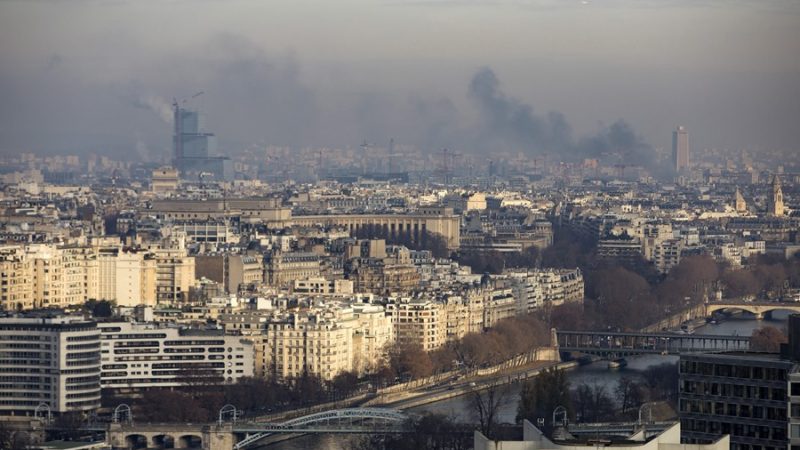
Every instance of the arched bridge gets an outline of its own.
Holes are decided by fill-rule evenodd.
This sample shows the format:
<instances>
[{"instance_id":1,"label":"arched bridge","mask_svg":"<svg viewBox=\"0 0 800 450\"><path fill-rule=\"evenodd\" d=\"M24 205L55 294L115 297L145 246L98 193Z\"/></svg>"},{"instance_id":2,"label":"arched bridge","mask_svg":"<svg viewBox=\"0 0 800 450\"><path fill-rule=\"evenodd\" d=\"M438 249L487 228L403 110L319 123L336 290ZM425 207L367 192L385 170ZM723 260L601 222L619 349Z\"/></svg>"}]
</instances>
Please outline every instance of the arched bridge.
<instances>
[{"instance_id":1,"label":"arched bridge","mask_svg":"<svg viewBox=\"0 0 800 450\"><path fill-rule=\"evenodd\" d=\"M394 433L407 431L401 426L409 417L405 414L395 410L383 408L349 408L322 412L294 419L278 424L252 422L235 425L234 429L235 433L246 433L246 437L237 443L233 448L242 449L271 434L277 433Z\"/></svg>"},{"instance_id":2,"label":"arched bridge","mask_svg":"<svg viewBox=\"0 0 800 450\"><path fill-rule=\"evenodd\" d=\"M725 310L739 310L751 313L756 316L756 319L761 319L768 315L774 311L781 310L790 311L794 313L800 313L800 302L756 302L734 301L721 301L717 302L710 302L706 304L706 316L709 317L713 315L713 313Z\"/></svg>"},{"instance_id":3,"label":"arched bridge","mask_svg":"<svg viewBox=\"0 0 800 450\"><path fill-rule=\"evenodd\" d=\"M233 423L193 424L159 424L111 423L107 430L107 442L115 449L186 448L195 448L207 450L220 450L243 449L272 434L279 433L399 433L408 432L403 426L409 416L399 411L383 408L348 408L322 412L297 418L281 423L270 423L242 421Z\"/></svg>"},{"instance_id":4,"label":"arched bridge","mask_svg":"<svg viewBox=\"0 0 800 450\"><path fill-rule=\"evenodd\" d=\"M234 444L234 435L231 431L230 426L223 425L193 424L129 424L111 423L107 431L107 442L113 449L128 449L132 450L158 448L193 449L204 449L215 450L230 449Z\"/></svg>"},{"instance_id":5,"label":"arched bridge","mask_svg":"<svg viewBox=\"0 0 800 450\"><path fill-rule=\"evenodd\" d=\"M619 332L603 331L575 331L555 330L556 338L560 352L576 352L606 356L622 356L649 353L670 354L748 350L750 345L750 336L736 336L666 333Z\"/></svg>"}]
</instances>

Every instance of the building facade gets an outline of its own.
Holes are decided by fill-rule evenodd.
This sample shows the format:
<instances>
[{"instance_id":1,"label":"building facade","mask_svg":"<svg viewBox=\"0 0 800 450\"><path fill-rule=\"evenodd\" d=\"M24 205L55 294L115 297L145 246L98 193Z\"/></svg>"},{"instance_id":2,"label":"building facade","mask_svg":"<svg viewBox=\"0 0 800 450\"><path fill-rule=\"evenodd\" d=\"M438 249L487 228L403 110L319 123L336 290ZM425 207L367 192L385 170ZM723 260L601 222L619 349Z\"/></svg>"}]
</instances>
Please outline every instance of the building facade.
<instances>
[{"instance_id":1,"label":"building facade","mask_svg":"<svg viewBox=\"0 0 800 450\"><path fill-rule=\"evenodd\" d=\"M690 164L690 156L688 132L684 126L678 126L677 128L673 133L672 147L674 166L676 171L679 172L689 168Z\"/></svg>"},{"instance_id":2,"label":"building facade","mask_svg":"<svg viewBox=\"0 0 800 450\"><path fill-rule=\"evenodd\" d=\"M0 415L14 415L33 416L41 404L53 414L72 412L87 413L100 408L101 390L101 350L100 333L95 323L82 318L66 317L0 317Z\"/></svg>"},{"instance_id":3,"label":"building facade","mask_svg":"<svg viewBox=\"0 0 800 450\"><path fill-rule=\"evenodd\" d=\"M688 443L711 443L723 435L730 435L730 449L735 450L769 450L786 449L788 442L789 375L794 372L794 362L780 358L778 354L732 353L714 354L685 354L680 357L679 411L683 440Z\"/></svg>"},{"instance_id":4,"label":"building facade","mask_svg":"<svg viewBox=\"0 0 800 450\"><path fill-rule=\"evenodd\" d=\"M204 330L184 329L151 323L105 322L98 325L102 338L102 371L101 378L103 388L125 391L153 388L178 387L201 383L231 383L243 377L254 376L254 350L252 342L240 336L225 336L221 330Z\"/></svg>"}]
</instances>

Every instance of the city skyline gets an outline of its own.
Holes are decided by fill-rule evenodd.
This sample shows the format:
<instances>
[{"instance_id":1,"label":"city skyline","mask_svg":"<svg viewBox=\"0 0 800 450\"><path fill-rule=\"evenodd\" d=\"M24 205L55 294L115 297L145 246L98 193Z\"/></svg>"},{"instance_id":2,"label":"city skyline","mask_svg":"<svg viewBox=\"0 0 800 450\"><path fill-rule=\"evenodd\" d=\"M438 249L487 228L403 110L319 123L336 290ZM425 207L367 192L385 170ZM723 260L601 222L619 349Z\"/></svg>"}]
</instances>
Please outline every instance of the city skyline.
<instances>
[{"instance_id":1,"label":"city skyline","mask_svg":"<svg viewBox=\"0 0 800 450\"><path fill-rule=\"evenodd\" d=\"M498 80L496 97L523 115L531 107L535 124L552 110L562 112L575 140L594 136L621 118L652 147L669 148L672 124L682 123L692 129L696 148L795 148L798 95L796 49L799 7L793 2L552 2L543 0L530 2L381 2L349 1L332 8L277 2L267 6L254 3L114 2L2 2L1 89L6 100L0 111L0 152L93 152L112 155L157 155L169 148L169 136L161 121L172 97L184 98L200 90L207 91L202 106L213 118L223 152L236 153L252 144L306 146L356 146L363 140L384 142L391 138L432 152L445 145L467 152L492 151L494 146L541 154L539 136L517 135L505 117L485 115L485 104L470 93L469 85L482 68L490 68ZM56 14L67 19L57 26L34 27ZM484 128L479 149L469 145L477 137L468 130ZM189 14L202 25L195 27L176 19ZM473 31L491 29L483 40Z\"/></svg>"}]
</instances>

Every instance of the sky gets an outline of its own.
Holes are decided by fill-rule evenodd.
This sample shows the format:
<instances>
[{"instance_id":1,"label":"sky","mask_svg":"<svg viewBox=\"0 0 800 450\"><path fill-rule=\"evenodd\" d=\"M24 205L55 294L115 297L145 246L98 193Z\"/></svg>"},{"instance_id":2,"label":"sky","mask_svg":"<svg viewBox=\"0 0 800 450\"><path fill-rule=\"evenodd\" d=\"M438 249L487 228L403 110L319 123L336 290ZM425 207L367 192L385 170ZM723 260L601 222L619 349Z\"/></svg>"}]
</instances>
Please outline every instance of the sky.
<instances>
[{"instance_id":1,"label":"sky","mask_svg":"<svg viewBox=\"0 0 800 450\"><path fill-rule=\"evenodd\" d=\"M793 0L407 0L161 0L0 0L0 155L28 151L53 154L94 152L123 157L168 158L171 144L170 103L203 93L185 105L203 110L207 130L218 134L221 149L231 154L254 145L355 147L364 140L384 146L391 139L433 151L446 147L466 152L519 151L531 154L569 152L586 157L624 144L633 160L650 146L669 148L675 125L688 127L692 148L800 149L800 2Z\"/></svg>"}]
</instances>

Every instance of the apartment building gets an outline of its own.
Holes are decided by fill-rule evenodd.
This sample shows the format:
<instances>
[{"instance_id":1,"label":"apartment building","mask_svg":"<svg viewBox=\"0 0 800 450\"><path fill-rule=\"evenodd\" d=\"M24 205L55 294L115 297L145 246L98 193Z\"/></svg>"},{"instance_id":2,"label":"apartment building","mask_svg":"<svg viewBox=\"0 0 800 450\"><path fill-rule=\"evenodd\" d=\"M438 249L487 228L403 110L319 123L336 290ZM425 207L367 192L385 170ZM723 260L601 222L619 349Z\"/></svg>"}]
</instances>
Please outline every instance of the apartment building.
<instances>
[{"instance_id":1,"label":"apartment building","mask_svg":"<svg viewBox=\"0 0 800 450\"><path fill-rule=\"evenodd\" d=\"M660 241L654 250L652 262L660 273L668 273L671 269L679 264L681 259L681 255L683 248L683 240L675 238Z\"/></svg>"},{"instance_id":2,"label":"apartment building","mask_svg":"<svg viewBox=\"0 0 800 450\"><path fill-rule=\"evenodd\" d=\"M286 286L298 279L315 278L320 276L320 256L311 252L274 252L267 263L266 274L266 282L273 286Z\"/></svg>"},{"instance_id":3,"label":"apartment building","mask_svg":"<svg viewBox=\"0 0 800 450\"><path fill-rule=\"evenodd\" d=\"M377 294L389 294L407 292L417 287L419 283L420 276L412 261L410 251L404 246L388 246L385 251L386 257L374 256L353 258L347 261L346 268L347 277L353 282L355 292L369 292ZM372 255L377 253L371 250L368 254ZM363 241L372 244L377 241Z\"/></svg>"},{"instance_id":4,"label":"apartment building","mask_svg":"<svg viewBox=\"0 0 800 450\"><path fill-rule=\"evenodd\" d=\"M447 295L442 301L446 327L445 336L445 340L459 339L470 333L478 333L482 331L484 327L484 320L485 304L489 299L484 290L465 291L463 295Z\"/></svg>"},{"instance_id":5,"label":"apartment building","mask_svg":"<svg viewBox=\"0 0 800 450\"><path fill-rule=\"evenodd\" d=\"M394 342L394 328L391 317L387 316L384 306L358 303L351 306L356 322L353 332L353 371L360 376L377 370L385 360L387 346Z\"/></svg>"},{"instance_id":6,"label":"apartment building","mask_svg":"<svg viewBox=\"0 0 800 450\"><path fill-rule=\"evenodd\" d=\"M391 317L394 328L395 339L401 344L419 345L426 351L434 350L442 346L447 341L447 315L445 307L442 303L428 299L416 298L397 298L390 300L386 307L387 314Z\"/></svg>"},{"instance_id":7,"label":"apartment building","mask_svg":"<svg viewBox=\"0 0 800 450\"><path fill-rule=\"evenodd\" d=\"M340 311L321 311L290 313L280 318L275 318L267 324L265 336L262 340L263 350L263 373L279 380L287 380L300 377L306 374L317 376L322 380L329 381L341 372L353 370L353 330L356 326L354 317Z\"/></svg>"},{"instance_id":8,"label":"apartment building","mask_svg":"<svg viewBox=\"0 0 800 450\"><path fill-rule=\"evenodd\" d=\"M225 335L222 330L187 329L152 323L124 322L104 322L97 325L101 333L102 352L102 388L124 391L152 388L167 388L207 382L214 383L224 382L231 383L240 378L254 376L254 342L239 336Z\"/></svg>"},{"instance_id":9,"label":"apartment building","mask_svg":"<svg viewBox=\"0 0 800 450\"><path fill-rule=\"evenodd\" d=\"M228 292L234 293L241 289L251 286L262 284L264 277L264 271L263 260L261 256L245 255L226 255L227 268L226 277L226 288Z\"/></svg>"},{"instance_id":10,"label":"apartment building","mask_svg":"<svg viewBox=\"0 0 800 450\"><path fill-rule=\"evenodd\" d=\"M580 269L544 269L533 272L536 283L541 286L544 304L550 306L558 306L566 303L583 301L584 295L584 281Z\"/></svg>"},{"instance_id":11,"label":"apartment building","mask_svg":"<svg viewBox=\"0 0 800 450\"><path fill-rule=\"evenodd\" d=\"M483 325L486 328L494 327L499 321L516 316L518 312L518 305L517 300L513 294L512 289L507 288L505 289L492 289L487 291L488 297L485 303Z\"/></svg>"},{"instance_id":12,"label":"apartment building","mask_svg":"<svg viewBox=\"0 0 800 450\"><path fill-rule=\"evenodd\" d=\"M73 412L90 412L100 407L101 385L100 335L95 322L73 317L13 317L0 317L0 415L15 415L32 416L42 403L54 414Z\"/></svg>"},{"instance_id":13,"label":"apartment building","mask_svg":"<svg viewBox=\"0 0 800 450\"><path fill-rule=\"evenodd\" d=\"M509 272L510 278L507 284L511 287L513 296L517 299L518 313L523 314L531 312L544 306L544 296L542 287L537 281L536 277L531 275L526 272Z\"/></svg>"},{"instance_id":14,"label":"apartment building","mask_svg":"<svg viewBox=\"0 0 800 450\"><path fill-rule=\"evenodd\" d=\"M187 301L190 287L195 283L195 257L188 256L185 247L157 247L153 251L156 262L156 297L157 303L178 303Z\"/></svg>"},{"instance_id":15,"label":"apartment building","mask_svg":"<svg viewBox=\"0 0 800 450\"><path fill-rule=\"evenodd\" d=\"M0 310L12 311L30 309L34 307L33 283L33 265L31 260L27 258L23 247L19 246L1 246L0 251Z\"/></svg>"},{"instance_id":16,"label":"apartment building","mask_svg":"<svg viewBox=\"0 0 800 450\"><path fill-rule=\"evenodd\" d=\"M114 263L114 288L113 295L110 299L114 300L118 306L134 306L141 305L154 306L157 301L157 276L158 270L157 261L154 255L150 253L130 251L123 251L117 257Z\"/></svg>"},{"instance_id":17,"label":"apartment building","mask_svg":"<svg viewBox=\"0 0 800 450\"><path fill-rule=\"evenodd\" d=\"M291 292L309 294L339 294L344 295L354 293L353 282L349 280L340 279L330 280L323 278L296 279Z\"/></svg>"},{"instance_id":18,"label":"apartment building","mask_svg":"<svg viewBox=\"0 0 800 450\"><path fill-rule=\"evenodd\" d=\"M33 283L33 307L61 307L81 304L92 298L97 298L98 291L97 260L92 247L59 247L43 244L37 244L26 247L26 257L32 261Z\"/></svg>"}]
</instances>

